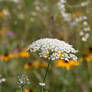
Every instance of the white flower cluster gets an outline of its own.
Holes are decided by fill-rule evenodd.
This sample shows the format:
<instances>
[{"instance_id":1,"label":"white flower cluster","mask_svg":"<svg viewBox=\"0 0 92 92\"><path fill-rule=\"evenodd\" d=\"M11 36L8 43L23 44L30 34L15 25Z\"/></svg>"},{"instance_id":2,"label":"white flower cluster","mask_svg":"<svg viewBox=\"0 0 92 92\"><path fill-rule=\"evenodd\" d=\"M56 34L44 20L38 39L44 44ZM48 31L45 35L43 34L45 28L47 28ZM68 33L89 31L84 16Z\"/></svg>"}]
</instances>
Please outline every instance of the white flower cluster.
<instances>
[{"instance_id":1,"label":"white flower cluster","mask_svg":"<svg viewBox=\"0 0 92 92\"><path fill-rule=\"evenodd\" d=\"M90 28L87 21L87 16L82 16L75 18L75 20L71 22L72 19L72 14L71 13L67 13L66 11L65 4L67 1L68 0L60 0L60 2L58 4L60 11L61 9L61 14L63 17L65 21L70 22L72 23L70 23L70 27L71 25L72 27L77 25L82 22L83 28L81 32L80 33L81 38L83 42L86 42L88 39L90 35L89 34ZM83 2L79 5L82 7L83 5L83 7L87 5L88 5L89 2Z\"/></svg>"},{"instance_id":2,"label":"white flower cluster","mask_svg":"<svg viewBox=\"0 0 92 92\"><path fill-rule=\"evenodd\" d=\"M67 43L66 43L63 41L58 40L58 39L44 38L45 39L41 39L34 42L28 47L27 51L30 50L28 51L34 52L38 52L40 56L41 57L48 58L46 59L52 60L65 59L63 60L69 61L71 59L76 61L77 59L77 58L74 54L78 52L78 51L73 48L72 49L72 45L70 45Z\"/></svg>"},{"instance_id":3,"label":"white flower cluster","mask_svg":"<svg viewBox=\"0 0 92 92\"><path fill-rule=\"evenodd\" d=\"M87 2L83 2L79 5L81 5L81 7L89 6L87 5L91 2L88 1Z\"/></svg>"},{"instance_id":4,"label":"white flower cluster","mask_svg":"<svg viewBox=\"0 0 92 92\"><path fill-rule=\"evenodd\" d=\"M66 12L65 3L68 1L64 0L60 0L60 2L58 4L59 9L61 10L61 14L64 19L64 21L69 21L67 22L71 21L71 14Z\"/></svg>"},{"instance_id":5,"label":"white flower cluster","mask_svg":"<svg viewBox=\"0 0 92 92\"><path fill-rule=\"evenodd\" d=\"M30 83L30 82L27 76L23 74L19 76L18 75L18 79L17 83L19 86L20 87L27 85L31 84Z\"/></svg>"},{"instance_id":6,"label":"white flower cluster","mask_svg":"<svg viewBox=\"0 0 92 92\"><path fill-rule=\"evenodd\" d=\"M87 41L90 35L90 33L89 35L90 29L89 25L87 21L87 16L80 16L80 17L75 19L76 22L78 23L82 23L83 28L82 29L80 32L80 36L82 41L85 42Z\"/></svg>"},{"instance_id":7,"label":"white flower cluster","mask_svg":"<svg viewBox=\"0 0 92 92\"><path fill-rule=\"evenodd\" d=\"M1 74L0 76L0 84L1 84L7 80L4 78L3 79Z\"/></svg>"}]
</instances>

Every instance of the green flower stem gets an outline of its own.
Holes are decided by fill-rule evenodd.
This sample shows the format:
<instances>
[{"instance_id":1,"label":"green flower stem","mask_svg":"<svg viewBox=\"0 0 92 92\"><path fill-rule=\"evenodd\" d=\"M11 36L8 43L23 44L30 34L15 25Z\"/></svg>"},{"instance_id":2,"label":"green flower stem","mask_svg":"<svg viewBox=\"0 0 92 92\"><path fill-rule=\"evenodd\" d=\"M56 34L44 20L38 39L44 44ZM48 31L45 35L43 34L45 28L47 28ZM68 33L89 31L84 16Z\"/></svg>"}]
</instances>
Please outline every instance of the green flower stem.
<instances>
[{"instance_id":1,"label":"green flower stem","mask_svg":"<svg viewBox=\"0 0 92 92\"><path fill-rule=\"evenodd\" d=\"M46 70L45 77L44 75L43 83L44 83L47 75L50 64L50 61L48 61L48 66ZM43 92L43 85L42 87L40 92Z\"/></svg>"},{"instance_id":2,"label":"green flower stem","mask_svg":"<svg viewBox=\"0 0 92 92\"><path fill-rule=\"evenodd\" d=\"M21 92L23 92L24 86L22 84L21 88Z\"/></svg>"},{"instance_id":3,"label":"green flower stem","mask_svg":"<svg viewBox=\"0 0 92 92\"><path fill-rule=\"evenodd\" d=\"M2 87L0 83L0 92L2 92Z\"/></svg>"}]
</instances>

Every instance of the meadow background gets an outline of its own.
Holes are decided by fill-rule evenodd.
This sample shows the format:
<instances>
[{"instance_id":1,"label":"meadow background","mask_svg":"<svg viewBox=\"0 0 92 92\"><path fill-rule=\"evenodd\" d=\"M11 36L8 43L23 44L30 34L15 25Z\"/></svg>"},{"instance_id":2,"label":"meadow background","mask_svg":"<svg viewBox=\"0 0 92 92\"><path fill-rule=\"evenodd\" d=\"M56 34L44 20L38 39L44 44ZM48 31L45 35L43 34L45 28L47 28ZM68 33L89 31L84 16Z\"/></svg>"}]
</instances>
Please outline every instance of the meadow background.
<instances>
[{"instance_id":1,"label":"meadow background","mask_svg":"<svg viewBox=\"0 0 92 92\"><path fill-rule=\"evenodd\" d=\"M68 0L65 4L66 12L70 13L72 16L70 17L74 20L77 17L83 16L87 16L88 20L87 18L88 25L90 29L89 34L89 38L85 42L81 40L80 32L84 26L81 22L74 26L71 26L71 22L64 21L64 19L61 14L58 5L59 0L0 0L0 92L21 92L20 89L17 84L17 79L18 75L23 74L27 75L30 81L30 85L26 85L24 89L24 92L39 92L39 87L38 83L42 81L44 76L47 65L47 62L39 57L37 54L31 54L25 51L28 45L32 43L34 41L43 38L56 38L60 40L65 40L63 41L67 42L72 45L75 49L79 50L78 55L77 53L79 65L77 66L71 67L68 69L65 67L56 65L56 62L53 61L50 67L47 78L46 79L46 83L45 92L92 92L92 1L90 0ZM7 80L5 82L1 82L3 77ZM84 3L89 3L85 5L81 5Z\"/></svg>"}]
</instances>

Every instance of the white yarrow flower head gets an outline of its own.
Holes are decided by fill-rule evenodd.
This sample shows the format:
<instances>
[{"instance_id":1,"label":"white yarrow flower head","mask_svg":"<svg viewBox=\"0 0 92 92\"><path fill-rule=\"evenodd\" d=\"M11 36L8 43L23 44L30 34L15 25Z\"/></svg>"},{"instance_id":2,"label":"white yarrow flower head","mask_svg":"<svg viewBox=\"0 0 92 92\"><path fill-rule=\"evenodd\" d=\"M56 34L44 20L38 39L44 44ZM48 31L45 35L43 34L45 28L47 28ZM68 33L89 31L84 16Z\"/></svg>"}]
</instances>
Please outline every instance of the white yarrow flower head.
<instances>
[{"instance_id":1,"label":"white yarrow flower head","mask_svg":"<svg viewBox=\"0 0 92 92\"><path fill-rule=\"evenodd\" d=\"M73 48L72 45L68 45L70 44L63 42L65 41L61 41L57 39L47 38L43 38L45 39L41 39L34 42L30 45L29 46L27 50L27 51L34 52L38 52L40 57L42 57L48 59L52 61L55 60L62 59L67 61L72 60L76 61L77 59L76 55L74 54L78 52L78 51Z\"/></svg>"},{"instance_id":2,"label":"white yarrow flower head","mask_svg":"<svg viewBox=\"0 0 92 92\"><path fill-rule=\"evenodd\" d=\"M19 87L26 86L24 85L29 85L30 83L29 79L26 75L22 74L23 75L19 75L18 78L17 85L18 83Z\"/></svg>"}]
</instances>

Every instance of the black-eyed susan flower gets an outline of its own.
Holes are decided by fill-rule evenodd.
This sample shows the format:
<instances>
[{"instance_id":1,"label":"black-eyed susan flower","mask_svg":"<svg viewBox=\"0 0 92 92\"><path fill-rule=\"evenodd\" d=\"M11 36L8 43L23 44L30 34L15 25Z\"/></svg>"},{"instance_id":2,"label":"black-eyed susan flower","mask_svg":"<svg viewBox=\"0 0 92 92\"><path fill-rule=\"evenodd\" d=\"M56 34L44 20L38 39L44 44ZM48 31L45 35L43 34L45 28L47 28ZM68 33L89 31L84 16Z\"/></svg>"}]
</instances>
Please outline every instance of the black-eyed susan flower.
<instances>
[{"instance_id":1,"label":"black-eyed susan flower","mask_svg":"<svg viewBox=\"0 0 92 92\"><path fill-rule=\"evenodd\" d=\"M89 48L83 51L84 59L89 62L90 61L92 60L92 47L89 47Z\"/></svg>"},{"instance_id":2,"label":"black-eyed susan flower","mask_svg":"<svg viewBox=\"0 0 92 92\"><path fill-rule=\"evenodd\" d=\"M32 67L32 63L31 62L29 63L24 65L24 69L27 70L28 70Z\"/></svg>"},{"instance_id":3,"label":"black-eyed susan flower","mask_svg":"<svg viewBox=\"0 0 92 92\"><path fill-rule=\"evenodd\" d=\"M33 91L27 88L23 91L26 92L31 92Z\"/></svg>"},{"instance_id":4,"label":"black-eyed susan flower","mask_svg":"<svg viewBox=\"0 0 92 92\"><path fill-rule=\"evenodd\" d=\"M88 62L92 60L92 54L88 54L88 55L83 58Z\"/></svg>"},{"instance_id":5,"label":"black-eyed susan flower","mask_svg":"<svg viewBox=\"0 0 92 92\"><path fill-rule=\"evenodd\" d=\"M74 66L78 66L79 64L79 63L72 60L69 61L69 62L62 60L57 60L56 66L59 67L65 67L68 71L70 69Z\"/></svg>"},{"instance_id":6,"label":"black-eyed susan flower","mask_svg":"<svg viewBox=\"0 0 92 92\"><path fill-rule=\"evenodd\" d=\"M23 91L26 92L37 92L36 89L32 90L27 88Z\"/></svg>"},{"instance_id":7,"label":"black-eyed susan flower","mask_svg":"<svg viewBox=\"0 0 92 92\"><path fill-rule=\"evenodd\" d=\"M3 54L5 55L1 55L0 59L2 60L0 61L8 61L12 56L7 53Z\"/></svg>"},{"instance_id":8,"label":"black-eyed susan flower","mask_svg":"<svg viewBox=\"0 0 92 92\"><path fill-rule=\"evenodd\" d=\"M30 56L29 52L28 52L23 51L19 53L19 56L22 57L29 57Z\"/></svg>"},{"instance_id":9,"label":"black-eyed susan flower","mask_svg":"<svg viewBox=\"0 0 92 92\"><path fill-rule=\"evenodd\" d=\"M18 57L18 55L16 54L11 54L5 53L5 54L0 56L0 60L3 61L8 61L10 59Z\"/></svg>"},{"instance_id":10,"label":"black-eyed susan flower","mask_svg":"<svg viewBox=\"0 0 92 92\"><path fill-rule=\"evenodd\" d=\"M24 65L24 69L27 70L29 70L31 68L39 69L40 68L44 68L48 66L48 63L46 62L34 61L35 62L31 62L29 63Z\"/></svg>"},{"instance_id":11,"label":"black-eyed susan flower","mask_svg":"<svg viewBox=\"0 0 92 92\"><path fill-rule=\"evenodd\" d=\"M88 54L92 53L92 47L89 47L89 48L83 51L84 56L85 55L89 55Z\"/></svg>"}]
</instances>

